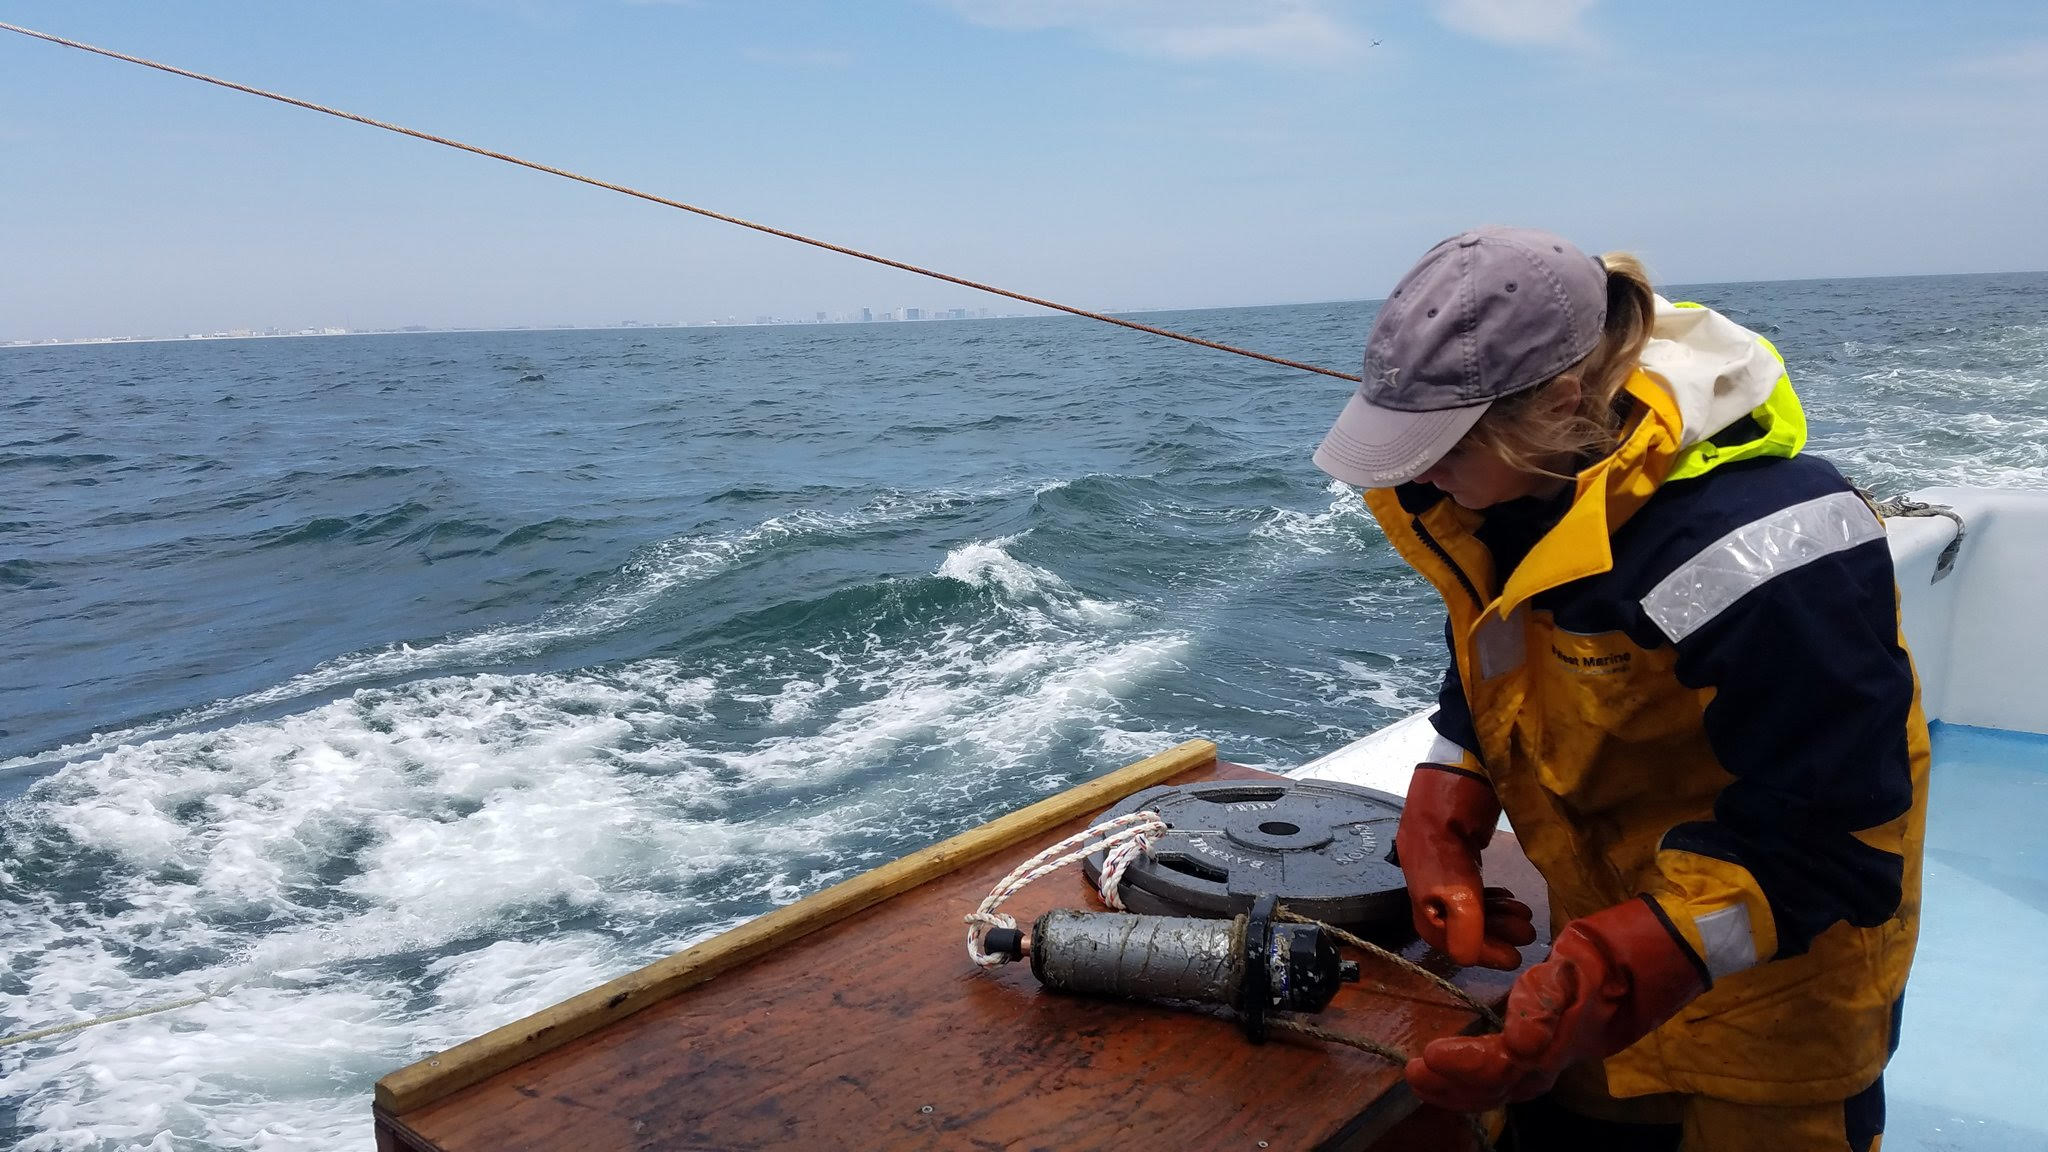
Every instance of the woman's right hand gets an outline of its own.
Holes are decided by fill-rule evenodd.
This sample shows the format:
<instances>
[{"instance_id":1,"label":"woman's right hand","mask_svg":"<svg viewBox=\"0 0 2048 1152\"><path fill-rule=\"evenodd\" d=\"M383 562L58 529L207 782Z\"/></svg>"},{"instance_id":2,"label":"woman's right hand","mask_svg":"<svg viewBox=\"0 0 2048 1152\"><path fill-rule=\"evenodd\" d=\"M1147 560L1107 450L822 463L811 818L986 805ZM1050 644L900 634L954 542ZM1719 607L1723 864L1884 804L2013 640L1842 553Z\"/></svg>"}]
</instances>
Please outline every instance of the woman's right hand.
<instances>
[{"instance_id":1,"label":"woman's right hand","mask_svg":"<svg viewBox=\"0 0 2048 1152\"><path fill-rule=\"evenodd\" d=\"M1476 775L1447 765L1421 764L1413 775L1396 838L1396 856L1406 879L1414 925L1419 937L1459 965L1512 970L1520 966L1519 948L1536 940L1532 910L1504 888L1482 888L1479 856L1493 833L1501 808L1489 785Z\"/></svg>"}]
</instances>

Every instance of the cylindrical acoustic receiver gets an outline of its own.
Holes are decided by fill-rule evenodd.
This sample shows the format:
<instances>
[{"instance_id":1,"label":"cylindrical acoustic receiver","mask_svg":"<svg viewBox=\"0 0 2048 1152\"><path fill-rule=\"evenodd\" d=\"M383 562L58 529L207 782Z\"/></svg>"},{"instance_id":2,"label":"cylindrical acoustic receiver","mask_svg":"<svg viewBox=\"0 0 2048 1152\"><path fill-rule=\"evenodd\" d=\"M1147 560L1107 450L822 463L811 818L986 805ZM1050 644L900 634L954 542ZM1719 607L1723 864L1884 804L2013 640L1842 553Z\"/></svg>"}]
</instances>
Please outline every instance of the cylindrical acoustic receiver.
<instances>
[{"instance_id":1,"label":"cylindrical acoustic receiver","mask_svg":"<svg viewBox=\"0 0 2048 1152\"><path fill-rule=\"evenodd\" d=\"M994 929L985 935L984 947L1015 959L1030 958L1033 973L1045 987L1061 992L1152 1000L1179 1000L1228 1005L1236 1009L1250 1038L1264 1040L1266 1014L1271 1011L1317 1012L1327 1006L1342 983L1358 980L1357 963L1345 960L1319 925L1275 922L1276 898L1261 895L1248 914L1228 920L1055 910L1040 916L1028 934L1015 929Z\"/></svg>"}]
</instances>

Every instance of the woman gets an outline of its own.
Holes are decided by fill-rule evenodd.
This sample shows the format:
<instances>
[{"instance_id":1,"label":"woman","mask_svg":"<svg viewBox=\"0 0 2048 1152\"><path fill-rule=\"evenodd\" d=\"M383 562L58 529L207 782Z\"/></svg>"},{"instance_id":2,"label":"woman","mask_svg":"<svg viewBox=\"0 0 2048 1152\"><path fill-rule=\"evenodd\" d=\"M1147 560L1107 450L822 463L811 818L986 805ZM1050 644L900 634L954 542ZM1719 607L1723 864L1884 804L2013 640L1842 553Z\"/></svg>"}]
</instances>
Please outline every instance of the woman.
<instances>
[{"instance_id":1,"label":"woman","mask_svg":"<svg viewBox=\"0 0 2048 1152\"><path fill-rule=\"evenodd\" d=\"M1478 857L1503 809L1548 884L1556 931L1551 955L1513 984L1501 1034L1436 1040L1408 1065L1407 1080L1422 1099L1464 1111L1534 1100L1512 1112L1523 1146L1870 1150L1883 1126L1882 1068L1894 1046L1916 928L1929 744L1913 671L1899 632L1894 577L1880 522L1829 463L1801 453L1805 420L1775 348L1713 311L1659 300L1631 257L1590 258L1546 232L1488 228L1439 243L1397 284L1368 337L1363 382L1314 457L1321 469L1359 487L1392 544L1444 597L1450 656L1434 721L1440 739L1414 776L1396 841L1419 933L1456 962L1512 969L1532 936L1526 907L1482 886Z\"/></svg>"}]
</instances>

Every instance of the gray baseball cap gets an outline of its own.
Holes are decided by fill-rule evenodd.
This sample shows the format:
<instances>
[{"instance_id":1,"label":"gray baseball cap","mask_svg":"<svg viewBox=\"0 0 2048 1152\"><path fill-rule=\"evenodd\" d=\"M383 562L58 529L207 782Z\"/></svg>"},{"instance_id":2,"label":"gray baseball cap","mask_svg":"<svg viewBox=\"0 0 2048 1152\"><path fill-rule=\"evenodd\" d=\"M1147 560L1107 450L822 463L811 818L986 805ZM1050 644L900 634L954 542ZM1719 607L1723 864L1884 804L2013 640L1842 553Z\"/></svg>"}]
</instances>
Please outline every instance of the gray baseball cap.
<instances>
[{"instance_id":1,"label":"gray baseball cap","mask_svg":"<svg viewBox=\"0 0 2048 1152\"><path fill-rule=\"evenodd\" d=\"M1480 419L1491 402L1546 382L1594 350L1605 323L1607 275L1603 266L1558 236L1532 229L1487 228L1462 233L1436 245L1402 278L1379 311L1366 344L1362 382L1312 458L1318 468L1344 482L1375 489L1405 483L1431 468Z\"/></svg>"}]
</instances>

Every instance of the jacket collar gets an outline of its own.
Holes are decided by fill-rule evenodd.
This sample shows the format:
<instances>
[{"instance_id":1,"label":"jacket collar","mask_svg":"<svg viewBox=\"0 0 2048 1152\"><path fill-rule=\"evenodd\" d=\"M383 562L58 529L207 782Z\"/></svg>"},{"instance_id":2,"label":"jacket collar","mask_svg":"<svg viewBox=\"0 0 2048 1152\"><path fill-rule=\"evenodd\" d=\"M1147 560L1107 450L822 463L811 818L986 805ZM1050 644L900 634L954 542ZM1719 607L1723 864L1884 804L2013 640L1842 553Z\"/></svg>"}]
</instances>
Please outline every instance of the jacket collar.
<instances>
[{"instance_id":1,"label":"jacket collar","mask_svg":"<svg viewBox=\"0 0 2048 1152\"><path fill-rule=\"evenodd\" d=\"M1490 605L1503 619L1538 593L1612 569L1611 536L1669 479L1700 474L1722 463L1757 455L1796 456L1804 439L1804 418L1788 380L1780 375L1767 401L1749 414L1761 425L1759 437L1724 447L1706 439L1685 418L1685 401L1669 380L1637 368L1623 385L1634 404L1616 450L1578 473L1571 502L1560 520L1526 555ZM1469 539L1482 514L1458 507L1434 487L1411 483L1392 490L1367 491L1366 501L1392 532L1392 514L1413 518L1459 555L1468 577L1482 587L1493 584L1489 555ZM1433 561L1404 549L1412 562L1424 567ZM1694 391L1711 380L1687 381ZM1678 314L1693 312L1698 306L1678 306Z\"/></svg>"},{"instance_id":2,"label":"jacket collar","mask_svg":"<svg viewBox=\"0 0 2048 1152\"><path fill-rule=\"evenodd\" d=\"M1503 619L1531 598L1554 587L1606 571L1612 567L1611 535L1653 495L1679 454L1683 429L1679 408L1670 394L1638 369L1624 386L1635 406L1621 443L1610 455L1578 472L1574 497L1559 523L1532 548L1508 579L1494 606Z\"/></svg>"}]
</instances>

